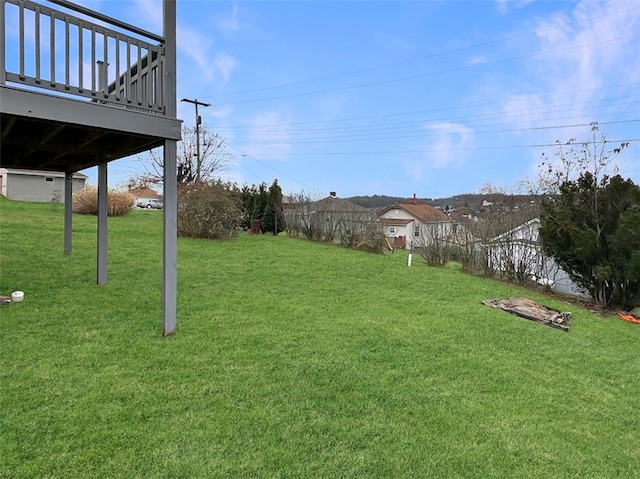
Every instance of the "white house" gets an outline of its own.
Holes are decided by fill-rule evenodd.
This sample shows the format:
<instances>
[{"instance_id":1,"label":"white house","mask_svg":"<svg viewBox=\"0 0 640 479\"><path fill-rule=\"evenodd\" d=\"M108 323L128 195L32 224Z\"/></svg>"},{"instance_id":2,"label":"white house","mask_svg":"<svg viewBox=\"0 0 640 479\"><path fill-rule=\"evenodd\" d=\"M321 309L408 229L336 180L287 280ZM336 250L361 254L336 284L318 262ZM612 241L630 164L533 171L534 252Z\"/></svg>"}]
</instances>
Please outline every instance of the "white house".
<instances>
[{"instance_id":1,"label":"white house","mask_svg":"<svg viewBox=\"0 0 640 479\"><path fill-rule=\"evenodd\" d=\"M403 247L411 249L419 238L425 234L427 224L435 228L442 229L445 224L452 224L446 214L429 205L423 204L418 204L414 194L414 198L408 203L399 203L385 208L378 213L378 219L383 223L385 230L385 234L391 244L395 244L398 247Z\"/></svg>"},{"instance_id":2,"label":"white house","mask_svg":"<svg viewBox=\"0 0 640 479\"><path fill-rule=\"evenodd\" d=\"M548 257L544 254L539 236L540 218L535 218L497 236L486 244L488 259L491 265L495 270L504 272L509 271L514 274L530 277L541 284L548 285L553 291L578 296L585 296L586 292L570 279L569 275L557 264L553 257Z\"/></svg>"},{"instance_id":3,"label":"white house","mask_svg":"<svg viewBox=\"0 0 640 479\"><path fill-rule=\"evenodd\" d=\"M37 202L64 202L65 182L65 174L61 172L52 172L48 171L5 168L0 168L0 194L10 199L17 200ZM79 191L85 187L87 176L80 173L75 173L72 178L72 184L73 192Z\"/></svg>"}]
</instances>

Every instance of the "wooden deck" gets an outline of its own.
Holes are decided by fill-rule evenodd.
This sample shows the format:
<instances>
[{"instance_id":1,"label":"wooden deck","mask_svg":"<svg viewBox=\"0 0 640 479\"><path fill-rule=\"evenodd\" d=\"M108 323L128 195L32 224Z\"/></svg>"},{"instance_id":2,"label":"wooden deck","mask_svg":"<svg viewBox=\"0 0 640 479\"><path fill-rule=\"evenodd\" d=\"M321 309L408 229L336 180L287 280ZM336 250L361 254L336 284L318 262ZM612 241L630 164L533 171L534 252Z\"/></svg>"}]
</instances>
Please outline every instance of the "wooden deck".
<instances>
[{"instance_id":1,"label":"wooden deck","mask_svg":"<svg viewBox=\"0 0 640 479\"><path fill-rule=\"evenodd\" d=\"M2 50L0 54L0 138L2 167L72 172L142 152L162 145L165 139L180 140L180 121L166 114L165 95L160 93L164 85L164 38L108 18L111 27L103 26L107 17L86 10L64 1L55 2L66 8L54 9L26 0L0 0ZM18 25L17 36L6 33L5 24ZM63 38L65 47L60 52L59 44ZM125 27L133 31L122 33ZM142 39L142 34L152 38Z\"/></svg>"},{"instance_id":2,"label":"wooden deck","mask_svg":"<svg viewBox=\"0 0 640 479\"><path fill-rule=\"evenodd\" d=\"M163 271L163 335L173 334L176 327L177 277L176 268L177 246L177 209L176 144L180 137L181 122L176 118L176 0L163 0L163 36L152 33L65 0L48 0L47 4L24 0L0 0L0 167L65 172L64 254L70 254L72 249L72 177L75 172L98 165L97 284L107 283L107 163L163 145L164 152Z\"/></svg>"}]
</instances>

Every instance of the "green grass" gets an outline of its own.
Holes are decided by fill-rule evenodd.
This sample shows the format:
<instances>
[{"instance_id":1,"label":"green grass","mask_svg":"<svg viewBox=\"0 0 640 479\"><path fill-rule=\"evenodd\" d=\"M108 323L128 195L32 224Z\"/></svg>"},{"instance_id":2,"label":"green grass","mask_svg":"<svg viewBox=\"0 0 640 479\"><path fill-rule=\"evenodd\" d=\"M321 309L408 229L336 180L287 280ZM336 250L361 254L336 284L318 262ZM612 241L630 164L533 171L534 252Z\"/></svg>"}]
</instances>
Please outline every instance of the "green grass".
<instances>
[{"instance_id":1,"label":"green grass","mask_svg":"<svg viewBox=\"0 0 640 479\"><path fill-rule=\"evenodd\" d=\"M620 478L640 477L640 327L610 317L605 319L563 302L497 282L465 275L453 266L437 270L416 262L408 269L404 253L379 256L283 237L243 235L229 242L179 239L178 334L167 338L161 337L162 213L142 210L109 220L109 284L95 286L96 218L74 215L73 255L63 256L63 208L0 200L0 295L25 290L25 302L0 307L0 477L7 478L219 478L354 478L539 477ZM566 333L480 305L483 299L523 295L575 314L571 332Z\"/></svg>"}]
</instances>

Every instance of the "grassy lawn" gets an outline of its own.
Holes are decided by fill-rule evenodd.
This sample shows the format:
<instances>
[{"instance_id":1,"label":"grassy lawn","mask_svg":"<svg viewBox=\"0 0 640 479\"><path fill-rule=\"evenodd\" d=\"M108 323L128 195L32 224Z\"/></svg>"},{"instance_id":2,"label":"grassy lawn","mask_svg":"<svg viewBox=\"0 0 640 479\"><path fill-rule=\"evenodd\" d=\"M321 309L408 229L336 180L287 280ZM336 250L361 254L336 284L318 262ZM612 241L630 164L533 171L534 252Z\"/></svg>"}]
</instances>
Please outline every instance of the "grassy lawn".
<instances>
[{"instance_id":1,"label":"grassy lawn","mask_svg":"<svg viewBox=\"0 0 640 479\"><path fill-rule=\"evenodd\" d=\"M63 208L0 200L0 295L25 290L25 302L0 307L0 477L7 478L245 478L355 478L538 477L623 478L640 477L640 327L610 317L605 319L560 301L489 280L467 276L454 267L430 268L417 261L408 269L404 252L379 256L283 237L242 235L232 242L179 239L178 334L161 338L161 212L132 210L126 217L109 219L109 284L95 286L96 218L74 215L74 254L63 256ZM571 332L566 333L480 305L484 299L523 295L575 314Z\"/></svg>"}]
</instances>

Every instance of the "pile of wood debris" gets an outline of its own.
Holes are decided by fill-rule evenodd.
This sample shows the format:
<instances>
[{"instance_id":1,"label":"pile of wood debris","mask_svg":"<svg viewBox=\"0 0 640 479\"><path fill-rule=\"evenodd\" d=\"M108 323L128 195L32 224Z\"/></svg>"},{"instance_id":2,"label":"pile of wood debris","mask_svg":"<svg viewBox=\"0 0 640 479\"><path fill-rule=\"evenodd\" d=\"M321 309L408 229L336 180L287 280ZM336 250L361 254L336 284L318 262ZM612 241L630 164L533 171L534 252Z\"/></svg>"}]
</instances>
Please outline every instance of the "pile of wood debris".
<instances>
[{"instance_id":1,"label":"pile of wood debris","mask_svg":"<svg viewBox=\"0 0 640 479\"><path fill-rule=\"evenodd\" d=\"M571 312L564 312L538 304L534 301L527 298L505 298L507 299L489 300L482 301L484 305L500 309L527 319L534 321L559 329L566 331L571 330L568 324L572 318Z\"/></svg>"}]
</instances>

